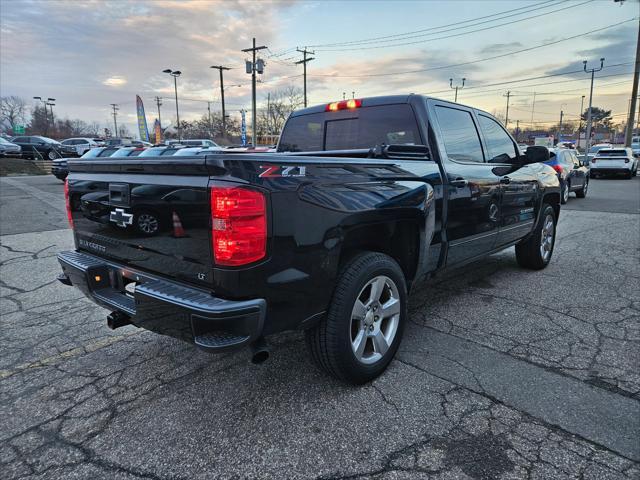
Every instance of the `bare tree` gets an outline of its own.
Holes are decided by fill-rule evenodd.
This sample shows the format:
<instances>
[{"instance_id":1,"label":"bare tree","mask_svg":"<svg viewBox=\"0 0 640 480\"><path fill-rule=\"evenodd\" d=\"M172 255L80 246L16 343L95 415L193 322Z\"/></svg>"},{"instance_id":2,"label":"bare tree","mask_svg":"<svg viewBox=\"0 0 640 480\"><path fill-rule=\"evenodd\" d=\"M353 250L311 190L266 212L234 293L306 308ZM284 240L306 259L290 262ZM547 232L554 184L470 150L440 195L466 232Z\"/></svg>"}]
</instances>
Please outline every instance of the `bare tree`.
<instances>
[{"instance_id":1,"label":"bare tree","mask_svg":"<svg viewBox=\"0 0 640 480\"><path fill-rule=\"evenodd\" d=\"M4 96L0 98L0 127L8 128L13 131L14 127L25 122L26 102L23 98L11 95L13 96Z\"/></svg>"},{"instance_id":2,"label":"bare tree","mask_svg":"<svg viewBox=\"0 0 640 480\"><path fill-rule=\"evenodd\" d=\"M302 91L299 87L289 86L271 93L268 107L261 110L258 114L258 122L257 129L259 135L278 135L282 129L289 115L304 104L304 97Z\"/></svg>"}]
</instances>

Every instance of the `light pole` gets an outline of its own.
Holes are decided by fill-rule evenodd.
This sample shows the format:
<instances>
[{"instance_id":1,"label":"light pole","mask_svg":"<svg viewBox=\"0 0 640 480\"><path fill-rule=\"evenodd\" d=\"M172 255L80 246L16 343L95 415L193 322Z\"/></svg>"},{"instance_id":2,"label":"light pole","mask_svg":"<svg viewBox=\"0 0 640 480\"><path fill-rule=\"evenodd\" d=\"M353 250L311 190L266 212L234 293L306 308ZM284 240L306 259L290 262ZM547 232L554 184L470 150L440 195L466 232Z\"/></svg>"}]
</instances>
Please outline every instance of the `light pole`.
<instances>
[{"instance_id":1,"label":"light pole","mask_svg":"<svg viewBox=\"0 0 640 480\"><path fill-rule=\"evenodd\" d=\"M48 117L48 113L47 106L49 105L48 100L54 100L56 99L52 99L44 100L42 97L38 96L34 96L32 99L41 101L43 104L45 116L45 128L44 135L48 135L48 128L49 124Z\"/></svg>"},{"instance_id":2,"label":"light pole","mask_svg":"<svg viewBox=\"0 0 640 480\"><path fill-rule=\"evenodd\" d=\"M450 80L450 88L455 90L455 97L454 102L457 102L458 90L464 88L464 83L465 85L466 78L462 78L462 83L460 86L456 86L454 87L452 83L453 79L451 77Z\"/></svg>"},{"instance_id":3,"label":"light pole","mask_svg":"<svg viewBox=\"0 0 640 480\"><path fill-rule=\"evenodd\" d=\"M178 136L181 141L182 135L180 123L179 118L178 95L177 90L177 77L181 76L181 71L169 69L166 69L162 72L171 75L174 79L175 100L176 106L176 116L178 132Z\"/></svg>"},{"instance_id":4,"label":"light pole","mask_svg":"<svg viewBox=\"0 0 640 480\"><path fill-rule=\"evenodd\" d=\"M585 73L591 72L591 82L590 91L588 112L587 117L587 126L585 144L585 156L588 152L591 144L592 114L592 101L594 80L594 76L595 72L602 70L605 58L600 58L600 66L598 69L594 68L587 70L587 60L583 61L583 66Z\"/></svg>"}]
</instances>

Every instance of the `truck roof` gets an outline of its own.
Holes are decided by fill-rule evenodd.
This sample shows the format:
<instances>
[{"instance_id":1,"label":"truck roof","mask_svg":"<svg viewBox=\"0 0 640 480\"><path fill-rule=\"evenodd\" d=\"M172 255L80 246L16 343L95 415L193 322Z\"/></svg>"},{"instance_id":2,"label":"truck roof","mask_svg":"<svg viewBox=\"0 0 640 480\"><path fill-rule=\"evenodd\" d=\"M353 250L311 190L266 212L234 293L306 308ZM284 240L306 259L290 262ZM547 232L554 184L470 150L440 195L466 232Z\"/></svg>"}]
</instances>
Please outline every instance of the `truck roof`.
<instances>
[{"instance_id":1,"label":"truck roof","mask_svg":"<svg viewBox=\"0 0 640 480\"><path fill-rule=\"evenodd\" d=\"M378 96L372 97L360 97L363 107L377 106L395 104L410 103L411 99L415 97L419 97L425 100L432 99L453 104L461 105L470 108L475 108L470 106L445 100L430 96L410 93L412 94ZM301 109L292 112L291 117L296 117L316 113L324 112L328 103L325 103Z\"/></svg>"}]
</instances>

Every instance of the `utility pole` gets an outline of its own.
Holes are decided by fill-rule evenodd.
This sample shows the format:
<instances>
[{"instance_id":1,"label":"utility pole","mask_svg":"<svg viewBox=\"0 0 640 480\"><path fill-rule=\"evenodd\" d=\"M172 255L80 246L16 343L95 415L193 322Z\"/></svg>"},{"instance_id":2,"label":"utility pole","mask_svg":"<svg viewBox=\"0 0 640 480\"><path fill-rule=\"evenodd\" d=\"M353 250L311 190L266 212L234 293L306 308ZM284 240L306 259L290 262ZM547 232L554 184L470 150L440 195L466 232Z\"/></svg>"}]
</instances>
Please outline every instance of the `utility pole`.
<instances>
[{"instance_id":1,"label":"utility pole","mask_svg":"<svg viewBox=\"0 0 640 480\"><path fill-rule=\"evenodd\" d=\"M457 84L454 88L452 84L453 79L451 77L450 80L450 88L454 89L455 91L455 97L454 102L457 102L458 92L458 90L464 88L464 83L465 85L466 78L462 78L462 82L461 86L457 86Z\"/></svg>"},{"instance_id":2,"label":"utility pole","mask_svg":"<svg viewBox=\"0 0 640 480\"><path fill-rule=\"evenodd\" d=\"M560 119L558 133L558 138L556 143L560 142L561 138L562 130L563 112L563 110L561 110L560 113Z\"/></svg>"},{"instance_id":3,"label":"utility pole","mask_svg":"<svg viewBox=\"0 0 640 480\"><path fill-rule=\"evenodd\" d=\"M579 115L579 119L578 136L576 145L579 146L580 142L580 136L582 127L582 123L583 107L584 103L585 95L581 95L581 105Z\"/></svg>"},{"instance_id":4,"label":"utility pole","mask_svg":"<svg viewBox=\"0 0 640 480\"><path fill-rule=\"evenodd\" d=\"M303 65L304 90L304 107L307 108L307 62L308 62L314 59L314 57L307 57L307 54L315 54L315 51L310 51L305 47L303 50L296 48L297 51L303 54L303 59L294 63Z\"/></svg>"},{"instance_id":5,"label":"utility pole","mask_svg":"<svg viewBox=\"0 0 640 480\"><path fill-rule=\"evenodd\" d=\"M221 97L222 119L222 137L226 139L226 122L225 101L224 93L223 72L225 70L230 70L230 67L218 66L211 66L210 68L219 70L220 82Z\"/></svg>"},{"instance_id":6,"label":"utility pole","mask_svg":"<svg viewBox=\"0 0 640 480\"><path fill-rule=\"evenodd\" d=\"M213 128L211 114L211 103L213 102L207 101L208 120L209 132L210 137L213 137Z\"/></svg>"},{"instance_id":7,"label":"utility pole","mask_svg":"<svg viewBox=\"0 0 640 480\"><path fill-rule=\"evenodd\" d=\"M270 100L270 92L268 92L267 105L267 135L271 135L270 124L270 107L271 109Z\"/></svg>"},{"instance_id":8,"label":"utility pole","mask_svg":"<svg viewBox=\"0 0 640 480\"><path fill-rule=\"evenodd\" d=\"M507 90L507 94L502 96L506 96L507 100L506 108L505 121L505 129L508 129L508 121L509 107L509 103L511 92Z\"/></svg>"},{"instance_id":9,"label":"utility pole","mask_svg":"<svg viewBox=\"0 0 640 480\"><path fill-rule=\"evenodd\" d=\"M111 105L113 110L112 113L114 121L114 138L117 137L118 137L117 118L117 112L119 109L117 104L109 104Z\"/></svg>"},{"instance_id":10,"label":"utility pole","mask_svg":"<svg viewBox=\"0 0 640 480\"><path fill-rule=\"evenodd\" d=\"M244 49L240 51L245 52L252 52L252 60L249 72L249 65L247 65L247 73L251 73L252 77L252 144L255 148L257 141L257 121L256 92L256 74L257 70L256 61L256 51L268 48L265 46L256 47L256 42L255 37L252 40L252 48ZM260 70L263 68L261 64ZM258 72L262 74L262 71Z\"/></svg>"},{"instance_id":11,"label":"utility pole","mask_svg":"<svg viewBox=\"0 0 640 480\"><path fill-rule=\"evenodd\" d=\"M160 108L162 104L162 98L157 96L156 95L155 100L157 105L158 115L158 121L160 125L160 128L162 128L161 125L161 110Z\"/></svg>"},{"instance_id":12,"label":"utility pole","mask_svg":"<svg viewBox=\"0 0 640 480\"><path fill-rule=\"evenodd\" d=\"M520 119L516 120L516 142L520 141L519 140L519 135L520 131L519 126L519 120Z\"/></svg>"},{"instance_id":13,"label":"utility pole","mask_svg":"<svg viewBox=\"0 0 640 480\"><path fill-rule=\"evenodd\" d=\"M630 111L627 122L627 129L625 137L625 147L630 147L632 138L634 119L637 98L638 96L638 89L640 77L640 20L639 23L639 27L636 54L634 76L632 88L631 102Z\"/></svg>"},{"instance_id":14,"label":"utility pole","mask_svg":"<svg viewBox=\"0 0 640 480\"><path fill-rule=\"evenodd\" d=\"M533 130L534 122L534 113L536 96L536 92L534 90L533 95L533 97L531 115L531 127Z\"/></svg>"},{"instance_id":15,"label":"utility pole","mask_svg":"<svg viewBox=\"0 0 640 480\"><path fill-rule=\"evenodd\" d=\"M600 58L600 67L597 69L593 68L589 70L587 68L587 60L583 61L583 67L585 72L587 73L591 72L591 83L590 90L589 103L587 117L587 126L585 142L585 155L587 154L591 144L592 115L592 101L594 80L594 76L595 72L602 70L605 58Z\"/></svg>"}]
</instances>

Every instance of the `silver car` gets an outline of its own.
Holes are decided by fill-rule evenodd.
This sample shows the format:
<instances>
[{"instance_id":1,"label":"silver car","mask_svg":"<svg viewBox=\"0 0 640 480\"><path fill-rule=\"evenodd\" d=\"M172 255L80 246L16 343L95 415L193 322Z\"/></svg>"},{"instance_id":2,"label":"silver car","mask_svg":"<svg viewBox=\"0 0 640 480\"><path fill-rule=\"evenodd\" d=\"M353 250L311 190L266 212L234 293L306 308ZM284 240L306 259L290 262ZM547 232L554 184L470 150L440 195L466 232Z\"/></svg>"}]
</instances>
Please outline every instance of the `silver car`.
<instances>
[{"instance_id":1,"label":"silver car","mask_svg":"<svg viewBox=\"0 0 640 480\"><path fill-rule=\"evenodd\" d=\"M19 145L12 143L4 138L0 136L0 156L6 156L21 157L21 148Z\"/></svg>"}]
</instances>

